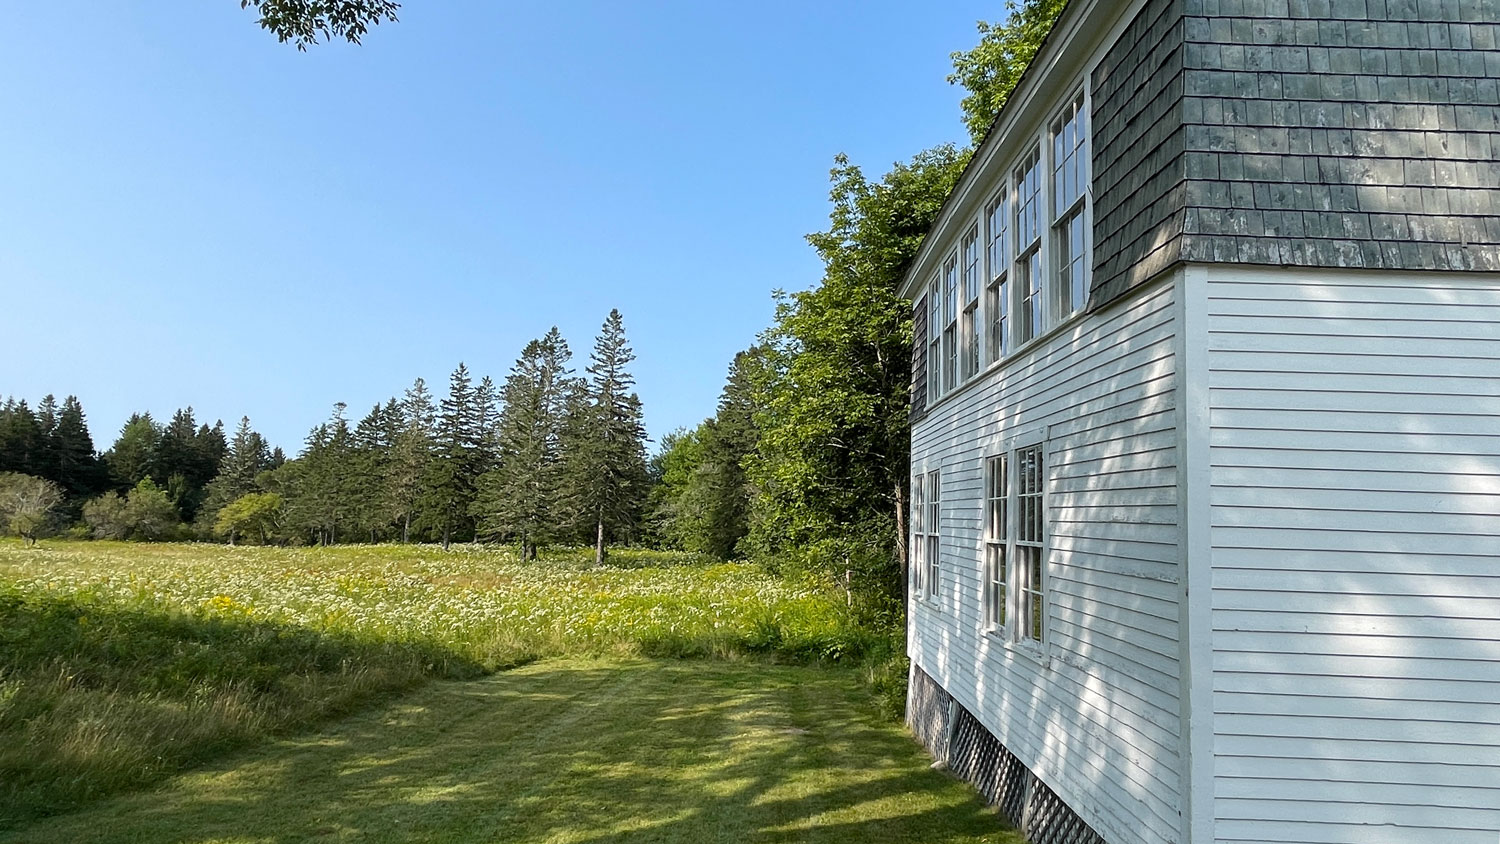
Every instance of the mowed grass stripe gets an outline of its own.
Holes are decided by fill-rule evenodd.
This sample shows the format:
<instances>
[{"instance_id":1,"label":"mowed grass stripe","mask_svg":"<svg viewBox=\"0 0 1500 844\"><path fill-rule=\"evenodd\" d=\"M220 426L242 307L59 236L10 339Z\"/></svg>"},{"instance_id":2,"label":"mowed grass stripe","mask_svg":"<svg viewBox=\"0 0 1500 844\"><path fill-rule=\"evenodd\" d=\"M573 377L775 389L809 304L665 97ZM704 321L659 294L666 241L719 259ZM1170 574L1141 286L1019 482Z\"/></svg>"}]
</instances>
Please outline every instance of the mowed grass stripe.
<instances>
[{"instance_id":1,"label":"mowed grass stripe","mask_svg":"<svg viewBox=\"0 0 1500 844\"><path fill-rule=\"evenodd\" d=\"M756 565L720 564L669 552L619 551L609 566L595 567L587 550L555 550L537 562L520 562L510 549L465 546L446 553L432 546L349 546L303 549L174 544L45 541L36 549L0 540L0 831L153 782L271 737L292 735L391 698L431 680L467 679L536 659L556 657L737 657L751 654L791 661L851 661L900 650L886 633L864 628L826 586L790 582ZM894 677L899 660L878 662Z\"/></svg>"},{"instance_id":2,"label":"mowed grass stripe","mask_svg":"<svg viewBox=\"0 0 1500 844\"><path fill-rule=\"evenodd\" d=\"M631 842L983 842L1020 844L968 787L928 769L926 756L900 727L876 716L848 670L741 662L570 659L545 661L473 681L445 681L424 687L385 707L349 718L318 734L274 741L166 782L160 789L105 800L75 814L37 821L0 839L7 842L195 842L199 844L299 841L483 841L612 844Z\"/></svg>"}]
</instances>

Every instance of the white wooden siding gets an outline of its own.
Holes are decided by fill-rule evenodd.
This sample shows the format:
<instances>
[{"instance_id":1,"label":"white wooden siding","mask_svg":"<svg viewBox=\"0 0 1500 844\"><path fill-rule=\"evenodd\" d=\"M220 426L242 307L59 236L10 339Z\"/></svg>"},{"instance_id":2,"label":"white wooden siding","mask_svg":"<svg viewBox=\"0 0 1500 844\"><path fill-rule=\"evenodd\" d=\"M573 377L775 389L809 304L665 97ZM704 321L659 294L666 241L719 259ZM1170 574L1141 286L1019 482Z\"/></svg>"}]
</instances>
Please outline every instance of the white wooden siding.
<instances>
[{"instance_id":1,"label":"white wooden siding","mask_svg":"<svg viewBox=\"0 0 1500 844\"><path fill-rule=\"evenodd\" d=\"M910 650L914 659L1112 844L1162 844L1179 841L1179 570L1174 286L1167 281L1126 302L1073 323L1008 364L932 407L913 429L913 471L941 468L943 488L941 579L937 604L913 601ZM1003 440L1020 435L1019 445L1046 438L1048 562L1046 648L1041 659L982 633L982 459L997 452Z\"/></svg>"},{"instance_id":2,"label":"white wooden siding","mask_svg":"<svg viewBox=\"0 0 1500 844\"><path fill-rule=\"evenodd\" d=\"M1294 270L1261 271L1223 266L1207 269L1206 302L1211 498L1215 842L1324 844L1496 844L1500 831L1500 277Z\"/></svg>"}]
</instances>

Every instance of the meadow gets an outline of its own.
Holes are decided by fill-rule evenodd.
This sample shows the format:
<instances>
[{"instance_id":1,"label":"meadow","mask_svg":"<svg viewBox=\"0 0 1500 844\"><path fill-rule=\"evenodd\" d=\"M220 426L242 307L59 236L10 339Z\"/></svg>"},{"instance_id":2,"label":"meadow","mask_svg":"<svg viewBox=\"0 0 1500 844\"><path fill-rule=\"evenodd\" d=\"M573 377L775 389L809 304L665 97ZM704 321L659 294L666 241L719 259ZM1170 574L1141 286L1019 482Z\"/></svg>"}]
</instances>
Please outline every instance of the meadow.
<instances>
[{"instance_id":1,"label":"meadow","mask_svg":"<svg viewBox=\"0 0 1500 844\"><path fill-rule=\"evenodd\" d=\"M0 542L0 831L153 782L273 737L294 735L437 680L469 680L553 657L624 660L672 657L744 658L801 663L855 662L890 647L888 637L857 625L838 593L785 580L751 564L718 564L671 553L619 551L608 566L593 568L586 552L559 551L525 564L508 548L368 546L305 549L58 541L31 548Z\"/></svg>"}]
</instances>

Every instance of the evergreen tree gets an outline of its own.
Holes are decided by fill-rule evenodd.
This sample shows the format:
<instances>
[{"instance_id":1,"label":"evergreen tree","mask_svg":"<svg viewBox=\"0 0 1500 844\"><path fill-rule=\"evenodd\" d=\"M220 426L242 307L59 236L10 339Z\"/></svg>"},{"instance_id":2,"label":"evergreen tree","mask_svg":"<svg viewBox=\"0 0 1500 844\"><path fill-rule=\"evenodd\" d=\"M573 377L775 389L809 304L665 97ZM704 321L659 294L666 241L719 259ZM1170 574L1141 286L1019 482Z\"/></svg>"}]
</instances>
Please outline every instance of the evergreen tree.
<instances>
[{"instance_id":1,"label":"evergreen tree","mask_svg":"<svg viewBox=\"0 0 1500 844\"><path fill-rule=\"evenodd\" d=\"M196 423L192 406L177 411L162 431L157 447L155 465L152 475L159 485L164 485L184 521L192 522L203 502L207 485L215 478L227 448L221 421L212 427Z\"/></svg>"},{"instance_id":2,"label":"evergreen tree","mask_svg":"<svg viewBox=\"0 0 1500 844\"><path fill-rule=\"evenodd\" d=\"M256 476L272 467L271 452L264 437L252 429L248 417L242 417L232 438L229 442L217 475L205 488L203 504L199 513L200 531L205 534L211 533L219 511L230 503L257 490Z\"/></svg>"},{"instance_id":3,"label":"evergreen tree","mask_svg":"<svg viewBox=\"0 0 1500 844\"><path fill-rule=\"evenodd\" d=\"M363 539L366 535L371 543L378 542L380 532L391 522L385 496L392 451L392 426L387 417L388 408L395 412L394 400L389 406L376 404L356 427L353 437L353 448L348 468L350 475L350 522L360 533Z\"/></svg>"},{"instance_id":4,"label":"evergreen tree","mask_svg":"<svg viewBox=\"0 0 1500 844\"><path fill-rule=\"evenodd\" d=\"M158 445L162 436L162 431L149 412L132 415L126 422L112 447L104 456L112 481L117 489L124 491L134 488L140 481L149 477L160 477L158 465Z\"/></svg>"},{"instance_id":5,"label":"evergreen tree","mask_svg":"<svg viewBox=\"0 0 1500 844\"><path fill-rule=\"evenodd\" d=\"M527 344L505 384L503 407L497 426L498 466L480 477L473 511L482 534L515 537L520 542L522 559L534 559L538 547L556 539L559 532L559 472L560 438L566 399L572 383L572 371L567 367L572 353L555 326L543 338Z\"/></svg>"},{"instance_id":6,"label":"evergreen tree","mask_svg":"<svg viewBox=\"0 0 1500 844\"><path fill-rule=\"evenodd\" d=\"M751 491L743 464L756 445L757 433L754 423L754 377L761 363L763 350L758 347L736 355L715 416L690 431L678 431L663 438L662 450L653 460L650 508L658 534L671 546L724 559L734 558L745 551L739 546L749 530Z\"/></svg>"},{"instance_id":7,"label":"evergreen tree","mask_svg":"<svg viewBox=\"0 0 1500 844\"><path fill-rule=\"evenodd\" d=\"M107 474L96 453L83 410L77 397L69 395L64 401L51 435L48 450L51 454L56 473L53 478L64 490L68 496L79 499L99 493L109 486Z\"/></svg>"},{"instance_id":8,"label":"evergreen tree","mask_svg":"<svg viewBox=\"0 0 1500 844\"><path fill-rule=\"evenodd\" d=\"M39 456L43 441L41 427L35 414L24 399L18 401L8 397L0 412L0 472L6 472L35 475L40 468Z\"/></svg>"},{"instance_id":9,"label":"evergreen tree","mask_svg":"<svg viewBox=\"0 0 1500 844\"><path fill-rule=\"evenodd\" d=\"M401 526L401 542L409 542L412 523L416 515L424 478L432 456L435 419L435 411L430 394L422 378L418 378L406 392L399 406L399 426L392 442L392 452L387 474L385 491L388 511L392 519Z\"/></svg>"},{"instance_id":10,"label":"evergreen tree","mask_svg":"<svg viewBox=\"0 0 1500 844\"><path fill-rule=\"evenodd\" d=\"M741 554L741 542L748 535L751 501L750 488L744 465L747 458L755 449L759 433L754 423L755 403L754 383L763 363L763 350L759 347L737 354L733 362L714 417L705 427L702 444L701 492L708 512L704 552L726 560Z\"/></svg>"},{"instance_id":11,"label":"evergreen tree","mask_svg":"<svg viewBox=\"0 0 1500 844\"><path fill-rule=\"evenodd\" d=\"M485 414L467 369L461 362L450 378L450 394L442 400L436 428L435 452L425 472L420 505L422 521L438 535L445 551L454 537L465 538L473 536L471 511L478 477L484 470L483 442Z\"/></svg>"},{"instance_id":12,"label":"evergreen tree","mask_svg":"<svg viewBox=\"0 0 1500 844\"><path fill-rule=\"evenodd\" d=\"M60 412L54 395L48 393L39 404L36 411L37 436L31 460L34 475L38 477L56 482L59 468L57 455L53 448Z\"/></svg>"},{"instance_id":13,"label":"evergreen tree","mask_svg":"<svg viewBox=\"0 0 1500 844\"><path fill-rule=\"evenodd\" d=\"M634 356L626 340L620 311L612 309L596 339L585 381L569 397L567 418L563 427L564 482L575 523L592 527L596 564L603 564L606 557L606 541L630 538L637 529L646 483L645 440L640 399L630 389L635 383L627 368Z\"/></svg>"}]
</instances>

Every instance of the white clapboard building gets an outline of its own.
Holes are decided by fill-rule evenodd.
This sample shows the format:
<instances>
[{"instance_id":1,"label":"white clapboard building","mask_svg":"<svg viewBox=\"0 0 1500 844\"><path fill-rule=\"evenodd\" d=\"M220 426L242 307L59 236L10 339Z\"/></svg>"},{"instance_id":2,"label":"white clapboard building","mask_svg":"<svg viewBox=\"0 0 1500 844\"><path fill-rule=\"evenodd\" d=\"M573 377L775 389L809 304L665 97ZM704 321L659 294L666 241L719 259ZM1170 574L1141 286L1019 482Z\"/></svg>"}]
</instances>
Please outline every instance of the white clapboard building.
<instances>
[{"instance_id":1,"label":"white clapboard building","mask_svg":"<svg viewBox=\"0 0 1500 844\"><path fill-rule=\"evenodd\" d=\"M915 325L911 459L910 724L931 751L993 800L1036 841L1126 844L1497 844L1500 840L1500 84L1500 2L1494 0L1072 0L954 190L904 282Z\"/></svg>"}]
</instances>

